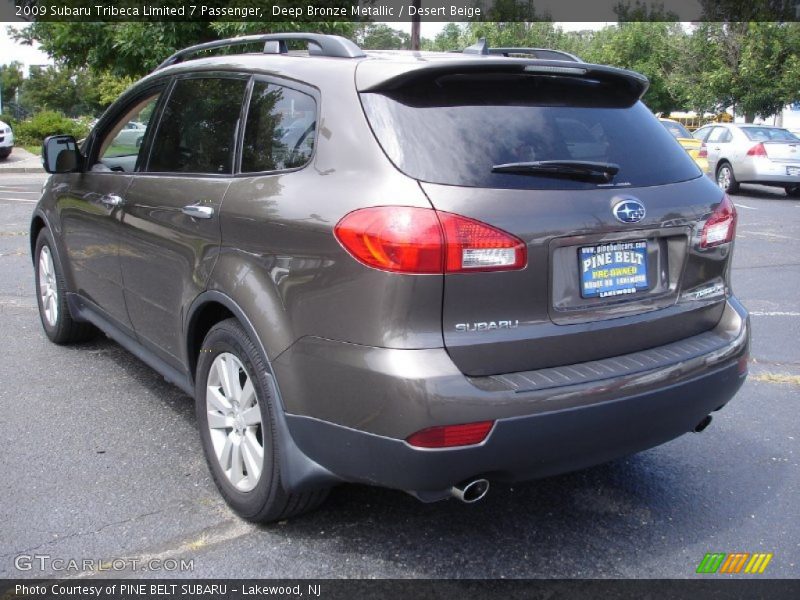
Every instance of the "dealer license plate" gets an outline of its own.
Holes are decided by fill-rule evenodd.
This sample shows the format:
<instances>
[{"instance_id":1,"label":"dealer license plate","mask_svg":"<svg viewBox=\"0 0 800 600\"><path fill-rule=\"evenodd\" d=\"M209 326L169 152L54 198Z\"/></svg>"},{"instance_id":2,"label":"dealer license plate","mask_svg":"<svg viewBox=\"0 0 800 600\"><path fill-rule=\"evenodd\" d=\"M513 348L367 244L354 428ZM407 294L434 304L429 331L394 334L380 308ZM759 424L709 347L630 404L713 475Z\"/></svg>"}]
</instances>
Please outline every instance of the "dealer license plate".
<instances>
[{"instance_id":1,"label":"dealer license plate","mask_svg":"<svg viewBox=\"0 0 800 600\"><path fill-rule=\"evenodd\" d=\"M579 271L581 279L581 294L583 298L602 298L634 294L648 288L647 265L647 241L642 240L629 242L609 243L579 248Z\"/></svg>"}]
</instances>

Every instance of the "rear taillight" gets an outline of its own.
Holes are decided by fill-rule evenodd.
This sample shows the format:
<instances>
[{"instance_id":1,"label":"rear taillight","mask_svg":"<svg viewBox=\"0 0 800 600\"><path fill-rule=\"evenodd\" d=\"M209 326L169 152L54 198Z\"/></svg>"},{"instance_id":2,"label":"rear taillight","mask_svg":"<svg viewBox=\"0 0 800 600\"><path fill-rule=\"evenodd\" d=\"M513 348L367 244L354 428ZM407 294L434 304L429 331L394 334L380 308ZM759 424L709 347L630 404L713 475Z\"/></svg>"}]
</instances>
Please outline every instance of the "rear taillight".
<instances>
[{"instance_id":1,"label":"rear taillight","mask_svg":"<svg viewBox=\"0 0 800 600\"><path fill-rule=\"evenodd\" d=\"M752 147L746 152L747 156L758 157L766 157L767 155L765 148L763 143L758 143Z\"/></svg>"},{"instance_id":2,"label":"rear taillight","mask_svg":"<svg viewBox=\"0 0 800 600\"><path fill-rule=\"evenodd\" d=\"M451 273L473 271L485 271L514 270L523 268L526 263L526 246L521 240L512 235L481 222L451 213L437 212L444 231L445 241L445 272Z\"/></svg>"},{"instance_id":3,"label":"rear taillight","mask_svg":"<svg viewBox=\"0 0 800 600\"><path fill-rule=\"evenodd\" d=\"M491 430L494 423L493 421L485 421L465 424L441 426L426 429L413 434L406 439L409 445L422 448L443 448L473 445L478 444L485 440Z\"/></svg>"},{"instance_id":4,"label":"rear taillight","mask_svg":"<svg viewBox=\"0 0 800 600\"><path fill-rule=\"evenodd\" d=\"M702 143L700 148L698 152L698 158L707 158L708 156L707 147L705 143Z\"/></svg>"},{"instance_id":5,"label":"rear taillight","mask_svg":"<svg viewBox=\"0 0 800 600\"><path fill-rule=\"evenodd\" d=\"M701 248L708 248L730 242L734 239L737 216L735 208L729 197L726 194L716 209L706 221L701 233Z\"/></svg>"},{"instance_id":6,"label":"rear taillight","mask_svg":"<svg viewBox=\"0 0 800 600\"><path fill-rule=\"evenodd\" d=\"M452 273L478 271L496 271L520 269L526 265L526 250L524 242L512 235L481 222L458 215L423 208L396 206L382 206L356 210L343 217L334 229L335 237L351 255L363 264L386 271L410 274Z\"/></svg>"}]
</instances>

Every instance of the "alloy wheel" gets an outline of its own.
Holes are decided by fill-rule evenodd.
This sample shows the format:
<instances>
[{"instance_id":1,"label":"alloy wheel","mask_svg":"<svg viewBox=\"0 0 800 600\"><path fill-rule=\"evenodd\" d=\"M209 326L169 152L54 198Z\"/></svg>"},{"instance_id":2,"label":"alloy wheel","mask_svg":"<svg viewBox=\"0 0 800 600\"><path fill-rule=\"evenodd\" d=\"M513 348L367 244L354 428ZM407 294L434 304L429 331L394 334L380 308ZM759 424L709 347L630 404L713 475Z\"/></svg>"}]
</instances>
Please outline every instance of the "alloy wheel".
<instances>
[{"instance_id":1,"label":"alloy wheel","mask_svg":"<svg viewBox=\"0 0 800 600\"><path fill-rule=\"evenodd\" d=\"M209 370L206 388L206 399L207 421L216 459L230 483L239 491L248 492L255 488L261 476L264 460L264 433L261 410L252 379L237 356L231 353L223 352L215 358Z\"/></svg>"},{"instance_id":2,"label":"alloy wheel","mask_svg":"<svg viewBox=\"0 0 800 600\"><path fill-rule=\"evenodd\" d=\"M724 166L720 168L717 177L717 181L718 185L722 190L727 191L730 186L731 182L731 171L728 166Z\"/></svg>"},{"instance_id":3,"label":"alloy wheel","mask_svg":"<svg viewBox=\"0 0 800 600\"><path fill-rule=\"evenodd\" d=\"M39 267L38 271L39 289L42 309L46 322L52 327L56 326L58 319L58 294L57 281L53 259L49 247L45 244L41 249L39 257Z\"/></svg>"}]
</instances>

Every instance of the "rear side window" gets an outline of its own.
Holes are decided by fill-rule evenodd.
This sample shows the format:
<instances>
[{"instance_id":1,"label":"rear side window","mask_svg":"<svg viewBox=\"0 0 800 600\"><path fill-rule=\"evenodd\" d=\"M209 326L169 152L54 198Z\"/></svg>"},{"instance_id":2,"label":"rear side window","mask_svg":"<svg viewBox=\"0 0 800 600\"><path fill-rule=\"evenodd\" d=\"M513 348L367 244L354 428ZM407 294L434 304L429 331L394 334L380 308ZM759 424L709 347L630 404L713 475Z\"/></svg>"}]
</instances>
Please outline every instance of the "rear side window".
<instances>
[{"instance_id":1,"label":"rear side window","mask_svg":"<svg viewBox=\"0 0 800 600\"><path fill-rule=\"evenodd\" d=\"M525 189L584 189L596 187L602 183L528 174L492 173L492 167L499 164L554 160L576 160L618 164L620 169L613 181L613 185L648 186L682 181L702 176L694 162L643 104L626 105L621 94L608 83L576 78L504 74L449 75L409 88L380 93L361 93L362 103L375 135L388 156L401 171L419 180L443 184L475 187Z\"/></svg>"},{"instance_id":2,"label":"rear side window","mask_svg":"<svg viewBox=\"0 0 800 600\"><path fill-rule=\"evenodd\" d=\"M310 95L278 85L262 82L255 83L247 117L242 155L241 172L275 171L301 167L308 162L313 152L316 124L316 102Z\"/></svg>"},{"instance_id":3,"label":"rear side window","mask_svg":"<svg viewBox=\"0 0 800 600\"><path fill-rule=\"evenodd\" d=\"M163 112L150 157L148 172L168 172L230 174L232 170L237 126L247 83L246 79L221 78L178 79Z\"/></svg>"}]
</instances>

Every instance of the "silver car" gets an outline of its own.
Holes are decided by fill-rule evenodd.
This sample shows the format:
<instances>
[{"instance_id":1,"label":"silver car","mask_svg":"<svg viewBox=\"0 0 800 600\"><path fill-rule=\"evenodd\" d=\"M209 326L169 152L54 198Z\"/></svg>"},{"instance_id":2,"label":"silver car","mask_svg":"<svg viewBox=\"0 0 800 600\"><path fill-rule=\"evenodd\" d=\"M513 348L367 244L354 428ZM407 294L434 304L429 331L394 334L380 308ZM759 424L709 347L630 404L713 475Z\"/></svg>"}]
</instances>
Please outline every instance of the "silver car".
<instances>
[{"instance_id":1,"label":"silver car","mask_svg":"<svg viewBox=\"0 0 800 600\"><path fill-rule=\"evenodd\" d=\"M800 197L800 138L783 128L763 125L741 124L709 124L694 132L694 137L704 142L708 152L709 173L714 174L719 187L728 193L737 193L740 183L757 183L763 185L783 187L789 196Z\"/></svg>"}]
</instances>

